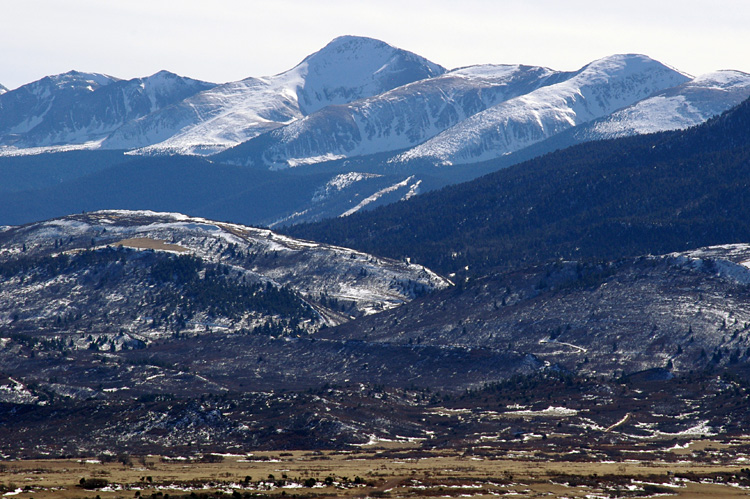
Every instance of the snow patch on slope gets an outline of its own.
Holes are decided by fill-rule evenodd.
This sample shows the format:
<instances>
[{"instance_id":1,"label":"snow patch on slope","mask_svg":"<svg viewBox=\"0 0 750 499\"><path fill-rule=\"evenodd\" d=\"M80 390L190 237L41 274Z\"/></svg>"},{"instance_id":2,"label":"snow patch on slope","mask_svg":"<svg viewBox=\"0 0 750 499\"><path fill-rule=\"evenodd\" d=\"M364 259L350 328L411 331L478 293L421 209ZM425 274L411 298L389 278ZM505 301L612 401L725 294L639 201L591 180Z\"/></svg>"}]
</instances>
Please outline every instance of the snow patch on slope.
<instances>
[{"instance_id":1,"label":"snow patch on slope","mask_svg":"<svg viewBox=\"0 0 750 499\"><path fill-rule=\"evenodd\" d=\"M7 378L7 384L0 384L0 401L5 403L20 404L34 404L40 399L35 395L22 383L11 378Z\"/></svg>"},{"instance_id":2,"label":"snow patch on slope","mask_svg":"<svg viewBox=\"0 0 750 499\"><path fill-rule=\"evenodd\" d=\"M21 148L13 146L0 146L0 157L11 157L28 156L52 153L56 153L83 150L93 150L98 149L101 145L102 140L100 140L76 144L72 144L56 146L33 147L29 148Z\"/></svg>"},{"instance_id":3,"label":"snow patch on slope","mask_svg":"<svg viewBox=\"0 0 750 499\"><path fill-rule=\"evenodd\" d=\"M368 173L354 172L350 172L348 173L336 175L323 186L317 189L313 196L312 201L315 202L319 202L328 198L333 194L345 189L360 181L372 178L378 178L383 176L381 175Z\"/></svg>"},{"instance_id":4,"label":"snow patch on slope","mask_svg":"<svg viewBox=\"0 0 750 499\"><path fill-rule=\"evenodd\" d=\"M743 285L750 285L750 244L730 244L707 247L686 252L674 253L667 255L678 265L712 273L724 279L728 279Z\"/></svg>"},{"instance_id":5,"label":"snow patch on slope","mask_svg":"<svg viewBox=\"0 0 750 499\"><path fill-rule=\"evenodd\" d=\"M345 158L345 155L338 155L327 153L322 155L310 157L294 159L290 159L288 163L290 167L294 167L298 166L315 164L323 162L332 161Z\"/></svg>"},{"instance_id":6,"label":"snow patch on slope","mask_svg":"<svg viewBox=\"0 0 750 499\"><path fill-rule=\"evenodd\" d=\"M393 185L380 190L366 198L357 205L341 214L340 217L345 217L357 212L366 206L376 201L385 195L403 188L407 187L410 182L414 179L413 175L406 179Z\"/></svg>"}]
</instances>

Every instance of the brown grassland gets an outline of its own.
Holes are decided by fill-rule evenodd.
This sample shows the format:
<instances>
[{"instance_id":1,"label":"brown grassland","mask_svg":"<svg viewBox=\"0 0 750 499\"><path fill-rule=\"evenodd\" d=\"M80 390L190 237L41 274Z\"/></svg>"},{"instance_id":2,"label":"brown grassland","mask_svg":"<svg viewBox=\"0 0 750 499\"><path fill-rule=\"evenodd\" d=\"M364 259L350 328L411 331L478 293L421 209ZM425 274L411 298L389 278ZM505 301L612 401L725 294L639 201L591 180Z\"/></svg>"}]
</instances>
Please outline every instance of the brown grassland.
<instances>
[{"instance_id":1,"label":"brown grassland","mask_svg":"<svg viewBox=\"0 0 750 499\"><path fill-rule=\"evenodd\" d=\"M560 453L560 460L538 457L532 452L508 452L501 456L467 449L424 450L408 444L379 444L353 451L313 451L261 452L240 456L206 455L202 459L120 456L110 462L106 459L63 459L7 461L0 463L0 481L4 495L21 499L80 498L148 498L159 499L233 497L283 497L294 498L354 497L393 498L434 497L549 497L588 498L665 496L685 498L696 497L744 497L750 495L750 470L742 467L743 460L712 459L712 453L725 455L726 444L703 440L674 450L676 460L649 459L645 454L617 462L569 461ZM690 459L697 452L702 459Z\"/></svg>"}]
</instances>

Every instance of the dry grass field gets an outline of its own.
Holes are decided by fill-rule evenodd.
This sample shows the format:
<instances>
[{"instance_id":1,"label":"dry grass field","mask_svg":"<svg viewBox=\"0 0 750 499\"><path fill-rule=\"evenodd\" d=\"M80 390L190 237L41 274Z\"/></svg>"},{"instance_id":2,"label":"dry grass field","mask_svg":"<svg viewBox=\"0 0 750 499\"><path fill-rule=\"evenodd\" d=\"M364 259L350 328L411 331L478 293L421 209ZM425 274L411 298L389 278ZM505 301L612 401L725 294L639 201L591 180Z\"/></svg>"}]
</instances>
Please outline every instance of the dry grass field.
<instances>
[{"instance_id":1,"label":"dry grass field","mask_svg":"<svg viewBox=\"0 0 750 499\"><path fill-rule=\"evenodd\" d=\"M0 479L4 496L22 499L77 498L107 499L145 497L164 499L183 497L293 497L304 498L345 497L399 498L428 497L551 497L590 498L667 496L674 497L744 497L750 495L750 471L741 466L745 459L712 459L711 452L725 455L726 445L709 441L697 441L675 449L676 460L669 462L636 455L620 462L570 461L541 458L530 452L510 452L500 456L468 450L421 450L408 445L365 447L358 451L325 451L263 452L239 456L207 455L202 459L120 456L118 461L107 462L97 459L7 461L0 463ZM690 459L696 451L702 457L697 460Z\"/></svg>"}]
</instances>

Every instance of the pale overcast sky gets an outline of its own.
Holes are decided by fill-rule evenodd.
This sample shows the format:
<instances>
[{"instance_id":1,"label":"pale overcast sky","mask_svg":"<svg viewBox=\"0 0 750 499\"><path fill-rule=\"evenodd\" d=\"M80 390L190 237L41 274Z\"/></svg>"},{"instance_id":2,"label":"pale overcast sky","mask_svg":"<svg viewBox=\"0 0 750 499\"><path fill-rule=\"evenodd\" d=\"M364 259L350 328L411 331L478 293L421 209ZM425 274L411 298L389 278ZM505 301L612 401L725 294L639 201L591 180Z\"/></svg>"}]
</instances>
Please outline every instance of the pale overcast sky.
<instances>
[{"instance_id":1,"label":"pale overcast sky","mask_svg":"<svg viewBox=\"0 0 750 499\"><path fill-rule=\"evenodd\" d=\"M219 83L286 71L337 36L347 34L373 37L416 53L449 68L482 63L520 63L546 66L560 70L574 70L595 59L617 53L642 53L695 76L720 69L735 69L750 72L750 0L481 0L129 0L0 0L0 83L11 89L47 75L75 70L104 73L121 78L148 76L164 68L182 75Z\"/></svg>"}]
</instances>

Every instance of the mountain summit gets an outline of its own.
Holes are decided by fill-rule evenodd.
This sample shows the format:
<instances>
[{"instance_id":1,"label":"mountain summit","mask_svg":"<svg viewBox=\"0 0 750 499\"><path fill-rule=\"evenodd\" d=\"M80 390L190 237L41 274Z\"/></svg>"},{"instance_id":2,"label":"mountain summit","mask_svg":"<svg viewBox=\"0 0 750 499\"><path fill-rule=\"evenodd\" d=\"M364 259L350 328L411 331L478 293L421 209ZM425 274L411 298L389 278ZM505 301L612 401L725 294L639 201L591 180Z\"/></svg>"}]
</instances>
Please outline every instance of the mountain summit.
<instances>
[{"instance_id":1,"label":"mountain summit","mask_svg":"<svg viewBox=\"0 0 750 499\"><path fill-rule=\"evenodd\" d=\"M440 75L445 72L444 68L410 52L395 48L384 42L370 38L351 36L343 36L335 39L319 51L307 57L297 66L288 72L281 74L289 78L296 74L302 81L301 87L296 88L300 109L305 116L333 104L343 104L362 98L377 95L389 90L420 80Z\"/></svg>"}]
</instances>

